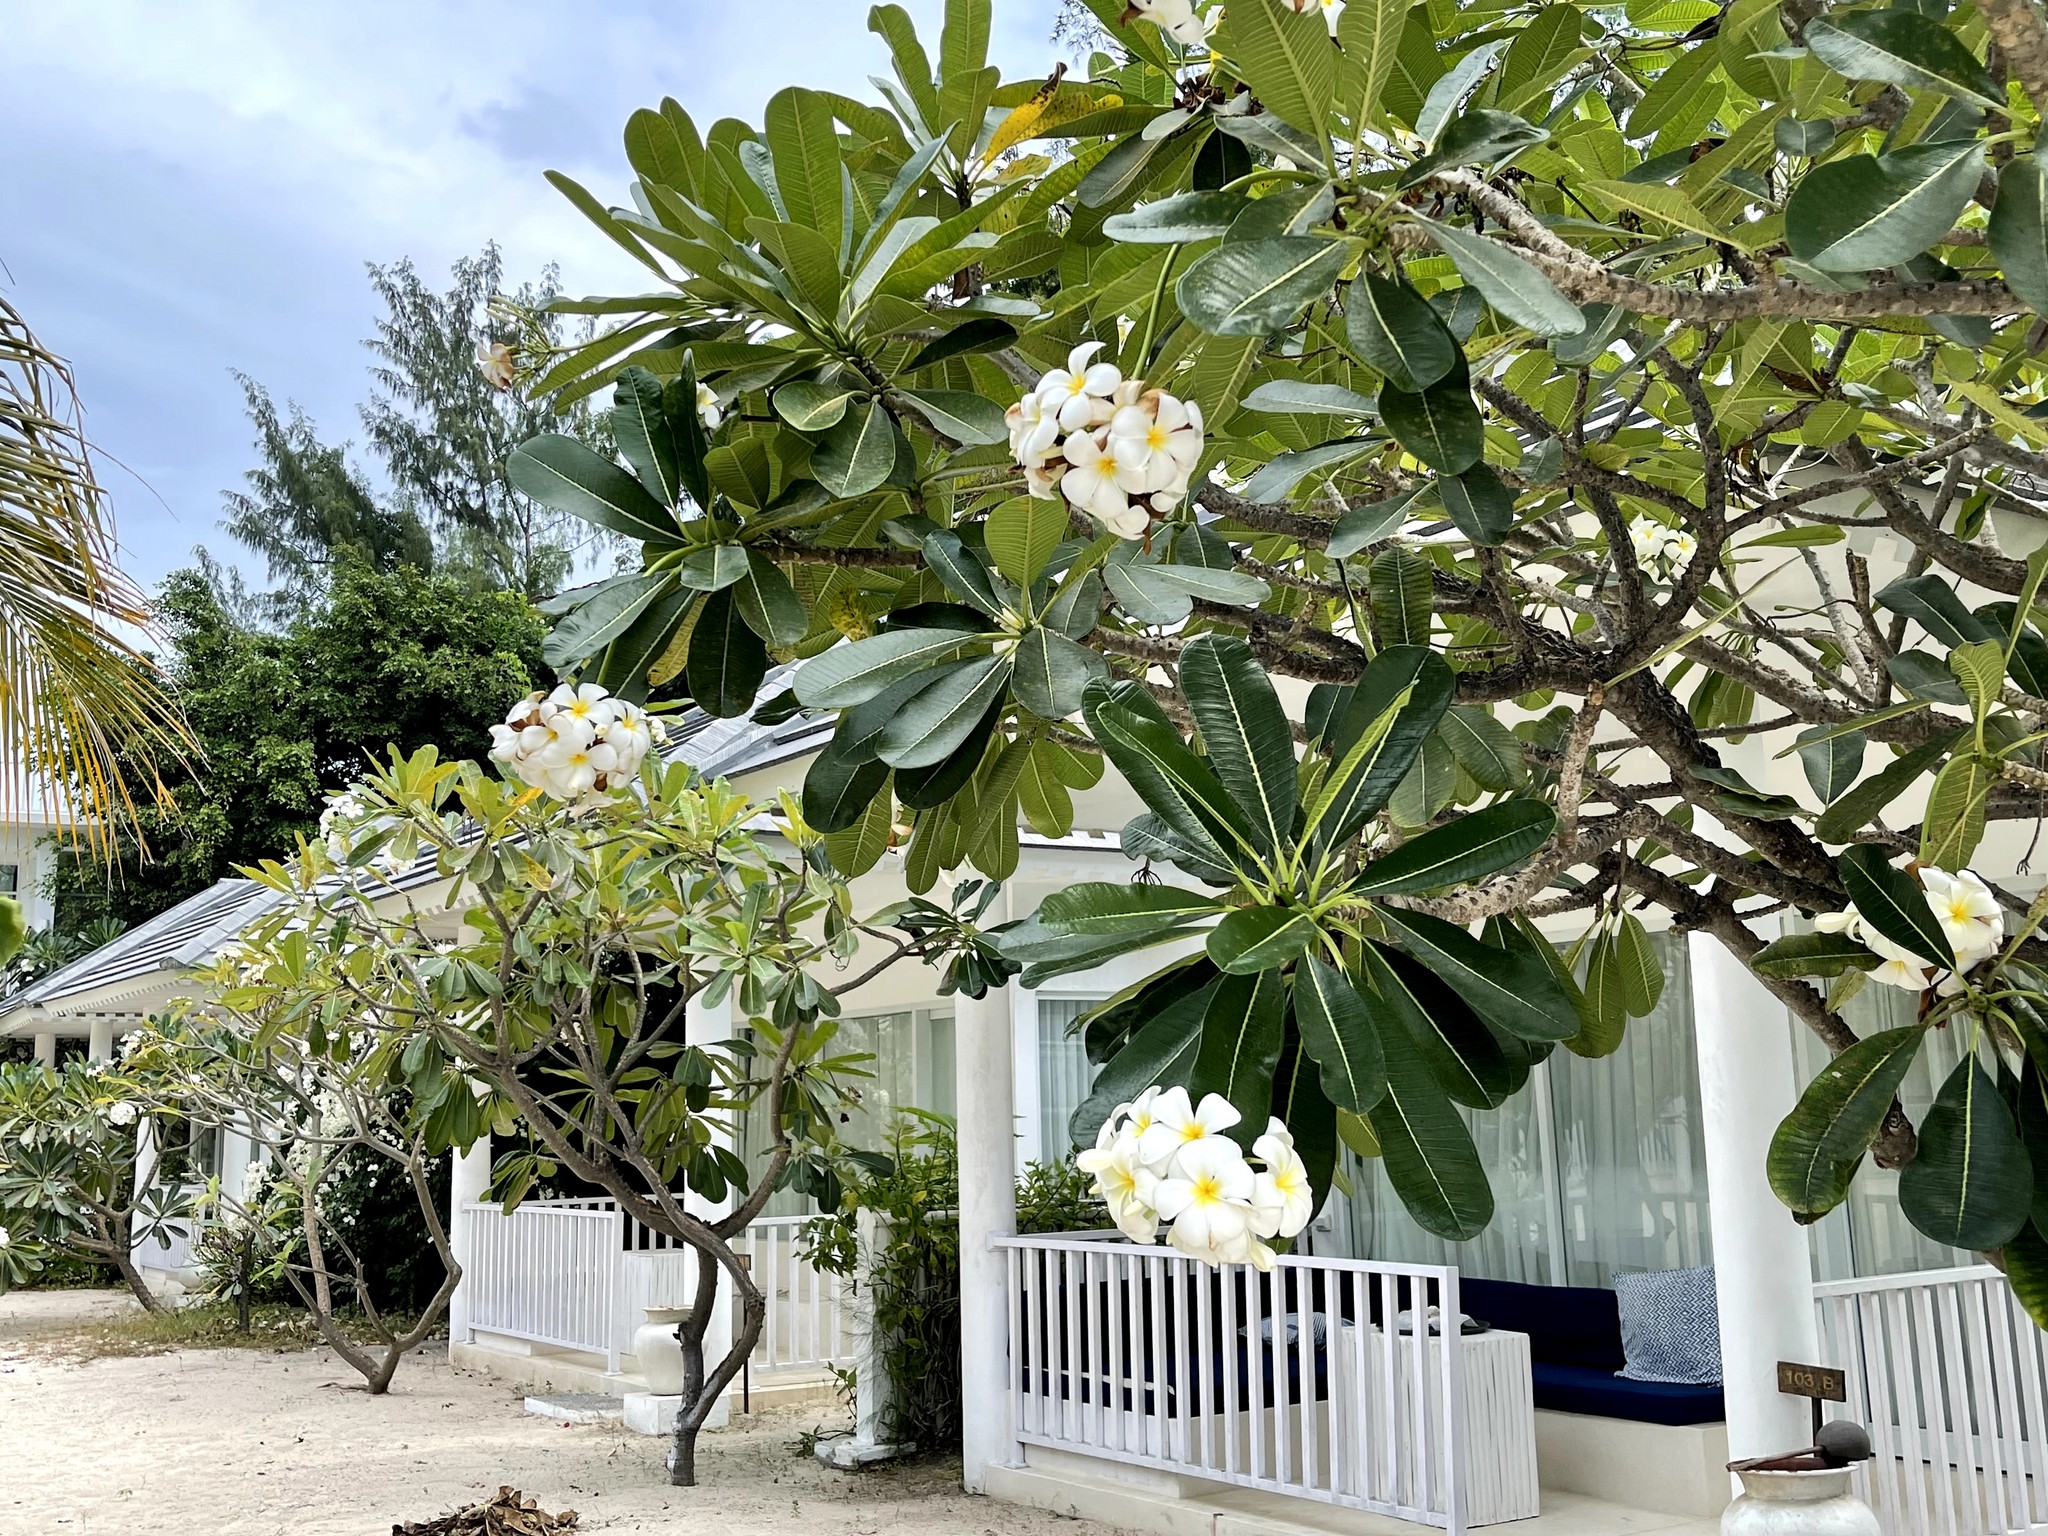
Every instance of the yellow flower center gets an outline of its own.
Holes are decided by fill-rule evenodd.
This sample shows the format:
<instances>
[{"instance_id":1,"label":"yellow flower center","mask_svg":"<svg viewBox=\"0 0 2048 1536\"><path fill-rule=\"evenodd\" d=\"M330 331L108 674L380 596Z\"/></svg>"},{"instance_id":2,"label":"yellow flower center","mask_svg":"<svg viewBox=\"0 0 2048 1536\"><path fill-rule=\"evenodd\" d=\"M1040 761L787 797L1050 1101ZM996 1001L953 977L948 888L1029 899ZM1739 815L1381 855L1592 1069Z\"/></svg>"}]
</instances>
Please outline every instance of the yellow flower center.
<instances>
[{"instance_id":1,"label":"yellow flower center","mask_svg":"<svg viewBox=\"0 0 2048 1536\"><path fill-rule=\"evenodd\" d=\"M1113 454L1103 454L1098 460L1095 467L1097 473L1106 476L1113 476L1119 467Z\"/></svg>"},{"instance_id":2,"label":"yellow flower center","mask_svg":"<svg viewBox=\"0 0 2048 1536\"><path fill-rule=\"evenodd\" d=\"M1221 1190L1219 1181L1212 1175L1204 1175L1194 1180L1192 1186L1192 1202L1199 1205L1218 1203L1221 1199Z\"/></svg>"},{"instance_id":3,"label":"yellow flower center","mask_svg":"<svg viewBox=\"0 0 2048 1536\"><path fill-rule=\"evenodd\" d=\"M1205 1134L1203 1126L1198 1122L1190 1121L1181 1128L1181 1137L1184 1142L1193 1142L1202 1139Z\"/></svg>"},{"instance_id":4,"label":"yellow flower center","mask_svg":"<svg viewBox=\"0 0 2048 1536\"><path fill-rule=\"evenodd\" d=\"M1146 440L1149 448L1155 451L1164 450L1170 441L1172 432L1155 422L1146 432Z\"/></svg>"},{"instance_id":5,"label":"yellow flower center","mask_svg":"<svg viewBox=\"0 0 2048 1536\"><path fill-rule=\"evenodd\" d=\"M1080 396L1086 392L1086 385L1085 374L1075 374L1070 377L1068 391L1071 396Z\"/></svg>"}]
</instances>

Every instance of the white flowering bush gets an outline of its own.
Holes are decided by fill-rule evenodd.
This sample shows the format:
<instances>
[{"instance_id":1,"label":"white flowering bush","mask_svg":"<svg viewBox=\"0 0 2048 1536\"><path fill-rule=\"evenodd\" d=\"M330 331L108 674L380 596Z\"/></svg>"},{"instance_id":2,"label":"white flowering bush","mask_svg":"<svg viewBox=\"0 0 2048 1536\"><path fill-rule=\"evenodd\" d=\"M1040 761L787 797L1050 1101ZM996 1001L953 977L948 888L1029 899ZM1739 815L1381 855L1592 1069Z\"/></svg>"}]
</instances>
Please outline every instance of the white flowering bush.
<instances>
[{"instance_id":1,"label":"white flowering bush","mask_svg":"<svg viewBox=\"0 0 2048 1536\"><path fill-rule=\"evenodd\" d=\"M1094 1147L1078 1154L1077 1166L1097 1179L1093 1191L1104 1200L1118 1229L1135 1242L1154 1243L1164 1224L1167 1244L1209 1264L1248 1263L1261 1270L1271 1269L1276 1255L1270 1240L1290 1240L1304 1228L1315 1210L1311 1179L1286 1126L1275 1117L1253 1144L1254 1165L1228 1131L1242 1120L1239 1111L1220 1095L1211 1093L1194 1105L1185 1087L1147 1088L1135 1101L1122 1105L1105 1121Z\"/></svg>"},{"instance_id":2,"label":"white flowering bush","mask_svg":"<svg viewBox=\"0 0 2048 1536\"><path fill-rule=\"evenodd\" d=\"M1201 407L1136 379L1126 379L1113 363L1094 361L1105 342L1082 342L1070 351L1066 367L1048 370L1033 389L1005 413L1011 449L1025 473L1029 493L1041 499L1062 498L1123 539L1144 538L1154 514L1171 512L1186 496L1205 441Z\"/></svg>"},{"instance_id":3,"label":"white flowering bush","mask_svg":"<svg viewBox=\"0 0 2048 1536\"><path fill-rule=\"evenodd\" d=\"M492 727L491 758L526 783L562 801L574 802L633 781L652 745L667 738L664 724L633 703L612 696L600 684L562 684L550 693L534 692L514 706L503 723Z\"/></svg>"}]
</instances>

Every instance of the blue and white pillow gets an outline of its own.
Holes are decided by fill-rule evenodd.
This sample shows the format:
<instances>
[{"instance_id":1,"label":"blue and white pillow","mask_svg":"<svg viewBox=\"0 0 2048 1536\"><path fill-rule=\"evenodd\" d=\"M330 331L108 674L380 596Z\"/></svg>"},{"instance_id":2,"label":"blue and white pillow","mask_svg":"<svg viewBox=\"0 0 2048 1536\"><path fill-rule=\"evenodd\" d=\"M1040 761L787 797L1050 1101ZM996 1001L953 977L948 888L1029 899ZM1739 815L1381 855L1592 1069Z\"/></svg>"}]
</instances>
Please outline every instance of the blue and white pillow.
<instances>
[{"instance_id":1,"label":"blue and white pillow","mask_svg":"<svg viewBox=\"0 0 2048 1536\"><path fill-rule=\"evenodd\" d=\"M1722 1371L1714 1272L1710 1266L1683 1270L1614 1275L1625 1364L1618 1376L1636 1381L1703 1385L1720 1383Z\"/></svg>"}]
</instances>

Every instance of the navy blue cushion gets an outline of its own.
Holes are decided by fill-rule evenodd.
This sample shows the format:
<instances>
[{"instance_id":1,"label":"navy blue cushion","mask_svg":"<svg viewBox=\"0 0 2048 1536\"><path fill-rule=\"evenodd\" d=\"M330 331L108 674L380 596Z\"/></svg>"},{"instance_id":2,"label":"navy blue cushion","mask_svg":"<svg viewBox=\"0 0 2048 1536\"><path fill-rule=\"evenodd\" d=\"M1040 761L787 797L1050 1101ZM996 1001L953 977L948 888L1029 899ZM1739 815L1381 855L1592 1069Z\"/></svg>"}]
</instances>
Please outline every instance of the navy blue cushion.
<instances>
[{"instance_id":1,"label":"navy blue cushion","mask_svg":"<svg viewBox=\"0 0 2048 1536\"><path fill-rule=\"evenodd\" d=\"M1532 1361L1613 1373L1625 1366L1616 1293L1600 1288L1558 1287L1464 1278L1459 1285L1461 1310L1497 1329L1530 1335Z\"/></svg>"},{"instance_id":2,"label":"navy blue cushion","mask_svg":"<svg viewBox=\"0 0 2048 1536\"><path fill-rule=\"evenodd\" d=\"M1586 1367L1538 1363L1533 1367L1535 1407L1543 1409L1671 1426L1692 1425L1719 1422L1726 1418L1721 1386L1636 1381Z\"/></svg>"}]
</instances>

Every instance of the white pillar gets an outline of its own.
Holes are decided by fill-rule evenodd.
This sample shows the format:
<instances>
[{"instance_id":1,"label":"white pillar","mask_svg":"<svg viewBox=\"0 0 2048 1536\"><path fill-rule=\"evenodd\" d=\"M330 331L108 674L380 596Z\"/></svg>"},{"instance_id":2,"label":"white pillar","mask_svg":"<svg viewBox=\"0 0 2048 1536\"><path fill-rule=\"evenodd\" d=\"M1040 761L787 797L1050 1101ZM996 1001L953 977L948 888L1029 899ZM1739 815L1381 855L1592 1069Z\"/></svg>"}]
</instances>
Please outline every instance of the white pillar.
<instances>
[{"instance_id":1,"label":"white pillar","mask_svg":"<svg viewBox=\"0 0 2048 1536\"><path fill-rule=\"evenodd\" d=\"M1819 1360L1809 1236L1769 1189L1765 1161L1772 1134L1796 1101L1798 1092L1787 1011L1741 962L1712 937L1696 933L1689 947L1730 1455L1734 1460L1801 1448L1811 1441L1811 1409L1807 1400L1778 1393L1776 1362L1827 1363Z\"/></svg>"},{"instance_id":2,"label":"white pillar","mask_svg":"<svg viewBox=\"0 0 2048 1536\"><path fill-rule=\"evenodd\" d=\"M53 1069L57 1066L57 1037L53 1032L37 1033L33 1036L34 1059L40 1064Z\"/></svg>"},{"instance_id":3,"label":"white pillar","mask_svg":"<svg viewBox=\"0 0 2048 1536\"><path fill-rule=\"evenodd\" d=\"M491 1135L487 1132L465 1152L456 1152L451 1161L449 1207L447 1231L451 1248L465 1272L449 1302L448 1321L450 1347L471 1341L470 1300L477 1282L472 1272L474 1250L472 1214L465 1209L469 1204L482 1202L487 1196L493 1156Z\"/></svg>"},{"instance_id":4,"label":"white pillar","mask_svg":"<svg viewBox=\"0 0 2048 1536\"><path fill-rule=\"evenodd\" d=\"M110 1060L114 1053L114 1019L106 1015L93 1015L89 1021L88 1059L95 1062Z\"/></svg>"},{"instance_id":5,"label":"white pillar","mask_svg":"<svg viewBox=\"0 0 2048 1536\"><path fill-rule=\"evenodd\" d=\"M1015 1107L1013 1097L1013 988L1007 985L978 1000L960 997L956 1025L957 1116L959 1145L963 1483L968 1492L985 1492L985 1472L990 1466L1015 1464L1019 1458L1010 1417L1012 1391L1007 1346L1007 1253L991 1247L991 1239L1015 1232Z\"/></svg>"},{"instance_id":6,"label":"white pillar","mask_svg":"<svg viewBox=\"0 0 2048 1536\"><path fill-rule=\"evenodd\" d=\"M734 1037L735 1029L733 1001L730 992L717 1006L705 1006L700 994L686 1003L685 1036L687 1044L708 1049ZM722 1282L713 1313L703 1336L704 1367L708 1375L725 1356L733 1343L733 1286ZM685 1210L704 1219L716 1219L727 1215L735 1204L730 1192L724 1200L711 1201L693 1193L685 1194ZM737 1400L742 1389L737 1377L705 1422L705 1428L720 1428L729 1421L731 1403ZM734 1125L732 1134L719 1139L738 1151L736 1142L740 1127ZM757 1285L764 1277L756 1275Z\"/></svg>"}]
</instances>

